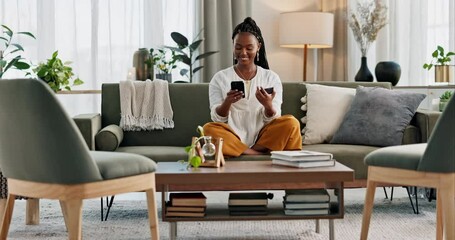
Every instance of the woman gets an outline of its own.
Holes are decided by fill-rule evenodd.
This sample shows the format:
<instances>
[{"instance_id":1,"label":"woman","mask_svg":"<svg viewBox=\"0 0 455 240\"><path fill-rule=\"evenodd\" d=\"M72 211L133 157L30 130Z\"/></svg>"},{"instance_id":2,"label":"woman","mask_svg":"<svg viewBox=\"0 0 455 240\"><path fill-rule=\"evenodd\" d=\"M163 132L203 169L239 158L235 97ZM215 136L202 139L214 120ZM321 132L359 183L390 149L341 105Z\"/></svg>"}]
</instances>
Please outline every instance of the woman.
<instances>
[{"instance_id":1,"label":"woman","mask_svg":"<svg viewBox=\"0 0 455 240\"><path fill-rule=\"evenodd\" d=\"M235 27L232 36L234 48L234 66L217 72L212 79L209 86L209 96L212 122L205 124L204 129L205 135L224 138L223 149L223 154L229 156L238 156L242 154L257 155L279 150L301 150L302 144L299 122L292 115L281 116L282 92L282 84L277 74L270 70L267 62L264 41L260 29L252 18L247 17L244 21ZM244 85L245 92L231 89L231 83L235 81L241 81Z\"/></svg>"}]
</instances>

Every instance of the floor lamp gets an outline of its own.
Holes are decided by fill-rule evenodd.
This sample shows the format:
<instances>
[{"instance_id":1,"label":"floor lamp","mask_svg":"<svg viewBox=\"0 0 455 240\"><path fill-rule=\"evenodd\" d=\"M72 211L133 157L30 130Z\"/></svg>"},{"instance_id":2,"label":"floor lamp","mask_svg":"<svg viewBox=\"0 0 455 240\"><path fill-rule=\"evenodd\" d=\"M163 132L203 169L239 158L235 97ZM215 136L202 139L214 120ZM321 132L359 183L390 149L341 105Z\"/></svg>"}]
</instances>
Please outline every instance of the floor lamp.
<instances>
[{"instance_id":1,"label":"floor lamp","mask_svg":"<svg viewBox=\"0 0 455 240\"><path fill-rule=\"evenodd\" d=\"M279 30L280 32L280 46L290 48L304 48L303 75L303 81L306 81L307 73L306 69L307 67L307 54L308 48L331 48L333 44L334 21L334 17L332 13L320 12L290 12L286 13L281 13L280 18Z\"/></svg>"}]
</instances>

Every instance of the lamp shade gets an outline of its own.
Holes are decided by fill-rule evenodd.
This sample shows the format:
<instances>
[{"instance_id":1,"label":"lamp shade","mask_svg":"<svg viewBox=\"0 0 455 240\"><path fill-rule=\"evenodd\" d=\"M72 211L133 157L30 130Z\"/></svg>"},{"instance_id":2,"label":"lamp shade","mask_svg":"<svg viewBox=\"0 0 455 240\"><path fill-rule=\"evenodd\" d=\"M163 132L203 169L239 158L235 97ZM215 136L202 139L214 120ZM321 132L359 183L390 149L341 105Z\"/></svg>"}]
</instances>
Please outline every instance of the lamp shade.
<instances>
[{"instance_id":1,"label":"lamp shade","mask_svg":"<svg viewBox=\"0 0 455 240\"><path fill-rule=\"evenodd\" d=\"M304 48L306 44L308 48L331 48L333 45L334 21L334 16L332 13L320 12L290 12L286 13L281 13L280 18L279 30L280 42L280 47L299 48Z\"/></svg>"}]
</instances>

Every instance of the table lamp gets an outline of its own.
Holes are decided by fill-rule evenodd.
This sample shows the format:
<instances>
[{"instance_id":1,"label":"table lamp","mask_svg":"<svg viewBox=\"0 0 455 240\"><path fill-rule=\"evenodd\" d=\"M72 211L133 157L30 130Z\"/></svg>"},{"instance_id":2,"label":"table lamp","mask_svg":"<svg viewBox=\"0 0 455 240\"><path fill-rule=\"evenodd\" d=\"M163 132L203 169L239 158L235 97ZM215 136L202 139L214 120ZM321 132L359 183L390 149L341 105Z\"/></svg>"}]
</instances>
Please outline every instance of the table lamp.
<instances>
[{"instance_id":1,"label":"table lamp","mask_svg":"<svg viewBox=\"0 0 455 240\"><path fill-rule=\"evenodd\" d=\"M334 16L332 13L320 12L290 12L286 13L281 13L280 18L279 30L280 32L280 47L297 48L304 48L303 74L303 81L306 81L307 53L307 48L331 48L333 44L334 20Z\"/></svg>"}]
</instances>

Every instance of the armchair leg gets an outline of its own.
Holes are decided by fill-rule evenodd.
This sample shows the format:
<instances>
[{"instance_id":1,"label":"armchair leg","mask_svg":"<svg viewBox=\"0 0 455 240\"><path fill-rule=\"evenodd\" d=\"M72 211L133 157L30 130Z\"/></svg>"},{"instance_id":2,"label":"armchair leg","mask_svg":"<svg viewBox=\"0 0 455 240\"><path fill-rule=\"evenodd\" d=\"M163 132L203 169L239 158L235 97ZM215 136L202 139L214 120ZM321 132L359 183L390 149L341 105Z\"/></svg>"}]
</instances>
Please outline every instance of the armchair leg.
<instances>
[{"instance_id":1,"label":"armchair leg","mask_svg":"<svg viewBox=\"0 0 455 240\"><path fill-rule=\"evenodd\" d=\"M368 236L368 233L371 216L374 202L374 198L377 185L377 183L370 180L368 180L367 183L367 187L365 200L363 214L362 222L361 235L360 239L362 240L366 240Z\"/></svg>"},{"instance_id":2,"label":"armchair leg","mask_svg":"<svg viewBox=\"0 0 455 240\"><path fill-rule=\"evenodd\" d=\"M65 223L68 231L68 235L70 240L81 240L82 238L82 199L77 199L73 200L61 201L62 209L66 209L66 214L64 214L64 216L66 215L66 219Z\"/></svg>"},{"instance_id":3,"label":"armchair leg","mask_svg":"<svg viewBox=\"0 0 455 240\"><path fill-rule=\"evenodd\" d=\"M441 196L438 190L437 195L438 195L436 201L436 240L443 240L443 212Z\"/></svg>"},{"instance_id":4,"label":"armchair leg","mask_svg":"<svg viewBox=\"0 0 455 240\"><path fill-rule=\"evenodd\" d=\"M39 199L31 198L26 200L26 225L38 225L40 220L39 211Z\"/></svg>"},{"instance_id":5,"label":"armchair leg","mask_svg":"<svg viewBox=\"0 0 455 240\"><path fill-rule=\"evenodd\" d=\"M8 194L8 197L6 202L6 206L4 210L4 214L2 216L2 222L0 232L0 240L6 240L7 238L12 217L14 206L16 196L12 194Z\"/></svg>"},{"instance_id":6,"label":"armchair leg","mask_svg":"<svg viewBox=\"0 0 455 240\"><path fill-rule=\"evenodd\" d=\"M2 198L4 199L0 199L0 217L3 218L3 215L6 208L7 200L6 198Z\"/></svg>"},{"instance_id":7,"label":"armchair leg","mask_svg":"<svg viewBox=\"0 0 455 240\"><path fill-rule=\"evenodd\" d=\"M155 188L147 190L146 191L147 203L148 209L148 213L151 235L152 239L157 240L159 240L159 238L158 217L157 210L155 192Z\"/></svg>"},{"instance_id":8,"label":"armchair leg","mask_svg":"<svg viewBox=\"0 0 455 240\"><path fill-rule=\"evenodd\" d=\"M455 239L455 228L452 226L455 226L455 183L449 181L454 181L454 178L448 178L444 179L444 183L436 190L441 192L440 194L443 211L443 230L445 239Z\"/></svg>"}]
</instances>

